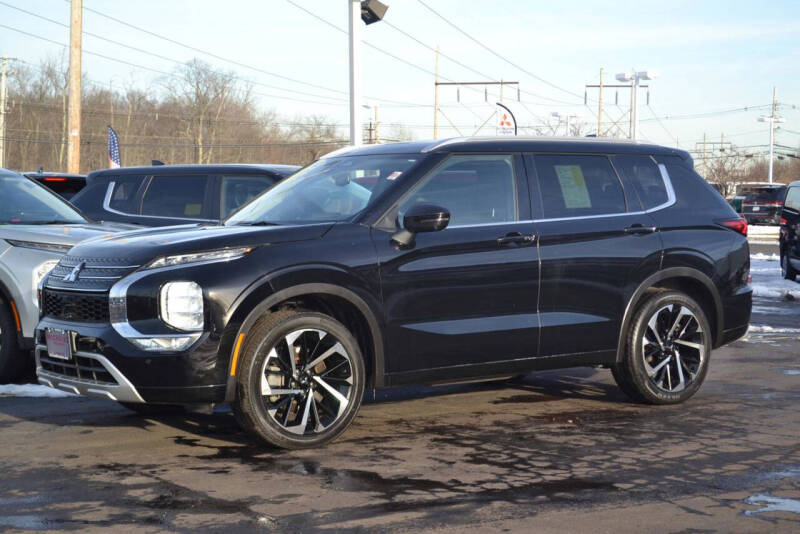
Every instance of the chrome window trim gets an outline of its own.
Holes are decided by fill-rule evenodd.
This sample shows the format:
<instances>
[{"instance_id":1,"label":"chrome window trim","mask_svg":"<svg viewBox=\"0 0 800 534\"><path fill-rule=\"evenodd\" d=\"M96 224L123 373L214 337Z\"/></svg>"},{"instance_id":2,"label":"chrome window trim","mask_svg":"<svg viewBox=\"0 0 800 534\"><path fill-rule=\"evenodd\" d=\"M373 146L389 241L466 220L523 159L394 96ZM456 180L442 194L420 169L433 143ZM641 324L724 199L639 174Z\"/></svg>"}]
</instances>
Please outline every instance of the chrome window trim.
<instances>
[{"instance_id":1,"label":"chrome window trim","mask_svg":"<svg viewBox=\"0 0 800 534\"><path fill-rule=\"evenodd\" d=\"M219 222L213 219L197 218L175 217L135 214L121 211L110 207L110 203L116 183L115 181L110 181L103 202L103 209L111 213L128 217L150 218L163 219L168 219L173 220L178 219L186 221L199 222Z\"/></svg>"},{"instance_id":2,"label":"chrome window trim","mask_svg":"<svg viewBox=\"0 0 800 534\"><path fill-rule=\"evenodd\" d=\"M569 217L555 218L544 218L514 221L499 223L493 223L466 225L448 226L444 231L453 228L468 228L524 223L553 222L558 222L574 220L591 219L648 214L668 208L675 204L677 200L676 195L667 170L664 164L658 164L661 175L666 187L668 198L667 202L649 209L631 212Z\"/></svg>"}]
</instances>

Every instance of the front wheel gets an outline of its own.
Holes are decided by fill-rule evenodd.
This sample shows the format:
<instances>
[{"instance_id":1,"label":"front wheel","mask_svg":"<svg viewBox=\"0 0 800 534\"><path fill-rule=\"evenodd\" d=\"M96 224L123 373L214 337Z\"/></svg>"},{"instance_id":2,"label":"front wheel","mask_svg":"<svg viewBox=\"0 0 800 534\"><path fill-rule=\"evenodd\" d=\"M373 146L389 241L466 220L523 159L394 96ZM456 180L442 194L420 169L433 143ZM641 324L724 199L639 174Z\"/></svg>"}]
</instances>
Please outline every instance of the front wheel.
<instances>
[{"instance_id":1,"label":"front wheel","mask_svg":"<svg viewBox=\"0 0 800 534\"><path fill-rule=\"evenodd\" d=\"M798 271L793 267L789 261L789 257L788 253L783 253L780 257L781 272L784 279L795 281L798 274Z\"/></svg>"},{"instance_id":2,"label":"front wheel","mask_svg":"<svg viewBox=\"0 0 800 534\"><path fill-rule=\"evenodd\" d=\"M18 346L16 326L9 304L0 297L0 383L4 383L12 381L19 377L24 369L25 359Z\"/></svg>"},{"instance_id":3,"label":"front wheel","mask_svg":"<svg viewBox=\"0 0 800 534\"><path fill-rule=\"evenodd\" d=\"M635 400L652 404L673 404L682 402L693 396L702 383L707 373L711 351L711 330L705 314L700 306L687 295L676 291L663 291L652 295L639 307L630 325L624 357L612 370L615 379L622 390Z\"/></svg>"},{"instance_id":4,"label":"front wheel","mask_svg":"<svg viewBox=\"0 0 800 534\"><path fill-rule=\"evenodd\" d=\"M344 325L324 314L299 310L282 310L263 316L248 333L241 355L237 379L236 399L233 405L234 414L242 427L269 443L282 448L293 449L316 447L331 441L347 428L359 409L365 386L364 362L357 341Z\"/></svg>"}]
</instances>

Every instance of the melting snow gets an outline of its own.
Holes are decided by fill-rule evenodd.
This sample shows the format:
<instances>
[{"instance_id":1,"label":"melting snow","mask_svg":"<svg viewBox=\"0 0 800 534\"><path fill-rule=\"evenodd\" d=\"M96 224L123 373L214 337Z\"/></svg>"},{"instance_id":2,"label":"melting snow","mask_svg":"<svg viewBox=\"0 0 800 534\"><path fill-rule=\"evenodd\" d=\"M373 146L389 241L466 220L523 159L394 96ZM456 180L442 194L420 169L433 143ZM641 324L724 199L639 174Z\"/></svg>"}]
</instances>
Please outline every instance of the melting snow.
<instances>
[{"instance_id":1,"label":"melting snow","mask_svg":"<svg viewBox=\"0 0 800 534\"><path fill-rule=\"evenodd\" d=\"M33 397L48 397L57 398L74 396L73 394L37 384L24 384L20 385L14 384L8 384L4 385L0 385L0 396Z\"/></svg>"},{"instance_id":2,"label":"melting snow","mask_svg":"<svg viewBox=\"0 0 800 534\"><path fill-rule=\"evenodd\" d=\"M743 512L748 516L754 516L760 514L771 512L788 512L800 514L800 500L776 497L769 495L759 494L746 498L744 503L763 507L756 510L750 510Z\"/></svg>"}]
</instances>

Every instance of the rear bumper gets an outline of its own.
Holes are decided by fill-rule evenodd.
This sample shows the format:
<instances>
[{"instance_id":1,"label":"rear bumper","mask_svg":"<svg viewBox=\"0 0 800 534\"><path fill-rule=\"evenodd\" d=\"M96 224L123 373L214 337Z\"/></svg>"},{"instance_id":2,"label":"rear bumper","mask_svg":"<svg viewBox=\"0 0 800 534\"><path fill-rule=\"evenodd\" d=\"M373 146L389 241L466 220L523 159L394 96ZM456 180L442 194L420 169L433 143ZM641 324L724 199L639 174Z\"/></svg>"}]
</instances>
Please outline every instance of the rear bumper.
<instances>
[{"instance_id":1,"label":"rear bumper","mask_svg":"<svg viewBox=\"0 0 800 534\"><path fill-rule=\"evenodd\" d=\"M749 326L752 309L752 288L749 286L745 286L723 301L723 330L718 339L719 340L718 347L736 340L745 335Z\"/></svg>"},{"instance_id":2,"label":"rear bumper","mask_svg":"<svg viewBox=\"0 0 800 534\"><path fill-rule=\"evenodd\" d=\"M765 212L763 213L743 213L742 216L747 220L748 224L757 223L762 223L779 224L780 220L780 213L773 213Z\"/></svg>"}]
</instances>

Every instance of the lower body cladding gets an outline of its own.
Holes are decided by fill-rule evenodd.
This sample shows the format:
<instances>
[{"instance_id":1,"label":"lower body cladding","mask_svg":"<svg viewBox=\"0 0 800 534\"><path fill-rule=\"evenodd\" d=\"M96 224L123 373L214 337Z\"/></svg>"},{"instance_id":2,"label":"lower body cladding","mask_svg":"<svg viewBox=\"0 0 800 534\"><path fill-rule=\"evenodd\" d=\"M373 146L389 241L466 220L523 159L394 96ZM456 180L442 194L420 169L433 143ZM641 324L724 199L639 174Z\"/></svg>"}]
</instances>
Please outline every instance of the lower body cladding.
<instances>
[{"instance_id":1,"label":"lower body cladding","mask_svg":"<svg viewBox=\"0 0 800 534\"><path fill-rule=\"evenodd\" d=\"M179 404L200 404L224 402L228 361L221 362L218 357L220 340L205 333L188 351L177 353L151 352L139 350L107 324L77 324L45 318L38 326L35 339L36 372L40 384L77 394L98 397L128 403ZM66 332L70 349L67 357L49 354L45 334L48 329Z\"/></svg>"}]
</instances>

